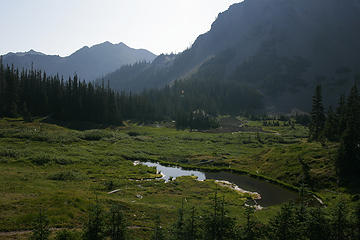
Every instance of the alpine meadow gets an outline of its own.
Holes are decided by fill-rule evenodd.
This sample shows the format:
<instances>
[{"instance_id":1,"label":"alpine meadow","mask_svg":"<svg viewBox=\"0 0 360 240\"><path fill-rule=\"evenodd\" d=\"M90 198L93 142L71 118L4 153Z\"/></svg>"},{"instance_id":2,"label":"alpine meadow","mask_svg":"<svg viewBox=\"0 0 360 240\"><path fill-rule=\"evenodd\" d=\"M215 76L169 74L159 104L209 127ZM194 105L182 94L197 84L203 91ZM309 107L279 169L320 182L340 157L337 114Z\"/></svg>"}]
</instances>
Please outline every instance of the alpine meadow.
<instances>
[{"instance_id":1,"label":"alpine meadow","mask_svg":"<svg viewBox=\"0 0 360 240\"><path fill-rule=\"evenodd\" d=\"M63 240L341 240L360 240L360 0L231 0L168 1L116 0L66 1L2 1L0 51L0 88L0 239ZM155 50L156 54L142 47Z\"/></svg>"}]
</instances>

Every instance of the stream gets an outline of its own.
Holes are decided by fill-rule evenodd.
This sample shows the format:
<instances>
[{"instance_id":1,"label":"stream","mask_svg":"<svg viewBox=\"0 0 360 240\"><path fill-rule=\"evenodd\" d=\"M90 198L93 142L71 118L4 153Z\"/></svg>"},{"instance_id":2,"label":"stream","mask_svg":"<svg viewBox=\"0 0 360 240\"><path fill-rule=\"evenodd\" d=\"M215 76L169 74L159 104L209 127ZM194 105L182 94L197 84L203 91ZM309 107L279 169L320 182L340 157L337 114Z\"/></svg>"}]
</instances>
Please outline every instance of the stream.
<instances>
[{"instance_id":1,"label":"stream","mask_svg":"<svg viewBox=\"0 0 360 240\"><path fill-rule=\"evenodd\" d=\"M162 173L162 178L166 182L177 177L184 176L196 176L198 181L202 181L207 179L211 179L221 181L226 181L230 183L234 184L239 188L246 191L259 193L262 199L256 200L256 205L261 205L259 206L266 207L276 205L293 200L297 199L298 193L287 189L283 187L265 180L260 179L243 174L244 175L228 172L223 171L217 172L203 171L193 170L186 170L179 167L169 166L165 166L158 163L148 162L141 162L138 161L134 162L135 165L140 164L145 165L149 167L156 167L158 173Z\"/></svg>"}]
</instances>

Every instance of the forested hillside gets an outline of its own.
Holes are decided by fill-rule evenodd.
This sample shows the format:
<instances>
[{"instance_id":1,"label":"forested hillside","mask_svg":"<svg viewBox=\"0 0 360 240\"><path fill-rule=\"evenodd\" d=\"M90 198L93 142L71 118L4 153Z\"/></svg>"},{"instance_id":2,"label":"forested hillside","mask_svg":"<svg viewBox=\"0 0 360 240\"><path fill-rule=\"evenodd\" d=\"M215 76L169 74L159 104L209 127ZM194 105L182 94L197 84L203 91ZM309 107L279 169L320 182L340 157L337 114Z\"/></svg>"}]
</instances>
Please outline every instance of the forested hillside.
<instances>
[{"instance_id":1,"label":"forested hillside","mask_svg":"<svg viewBox=\"0 0 360 240\"><path fill-rule=\"evenodd\" d=\"M124 120L130 119L143 122L159 120L168 120L182 118L200 118L207 122L210 117L223 114L255 113L263 108L262 95L255 90L242 85L235 87L229 83L221 86L216 81L196 82L198 81L175 82L174 86L158 90L151 90L138 94L134 94L126 92L118 92L109 88L106 82L95 83L80 81L77 75L68 79L57 76L49 76L44 72L33 69L20 71L12 67L0 65L0 99L2 103L0 111L0 116L16 117L20 115L28 119L31 115L38 116L48 116L60 120L120 124ZM191 116L195 111L202 112L203 116ZM190 123L186 123L184 127L188 127ZM210 127L205 122L205 128Z\"/></svg>"},{"instance_id":2,"label":"forested hillside","mask_svg":"<svg viewBox=\"0 0 360 240\"><path fill-rule=\"evenodd\" d=\"M213 75L215 67L218 74L216 80L219 84L230 81L235 84L247 85L262 93L266 100L266 107L275 110L286 111L296 108L309 111L310 103L309 99L316 84L321 83L326 91L324 98L326 105L336 103L331 96L343 94L350 88L354 80L359 74L359 68L360 34L356 27L360 25L360 4L355 0L344 1L332 0L306 1L264 0L246 0L240 3L232 5L228 10L220 14L213 24L210 31L198 37L192 47L177 55L160 55L151 64L127 66L105 77L114 89L138 91L145 89L162 87L178 79L188 79L197 80L201 76L205 80Z\"/></svg>"},{"instance_id":3,"label":"forested hillside","mask_svg":"<svg viewBox=\"0 0 360 240\"><path fill-rule=\"evenodd\" d=\"M49 116L59 120L74 121L83 121L99 123L108 123L121 124L122 119L143 119L148 113L150 107L143 97L139 96L133 96L123 93L118 93L111 89L103 83L98 85L79 80L77 75L65 80L57 75L53 76L49 76L44 72L33 69L20 71L9 66L5 67L0 63L0 102L1 100L0 116L16 117L21 115L30 122L32 116Z\"/></svg>"}]
</instances>

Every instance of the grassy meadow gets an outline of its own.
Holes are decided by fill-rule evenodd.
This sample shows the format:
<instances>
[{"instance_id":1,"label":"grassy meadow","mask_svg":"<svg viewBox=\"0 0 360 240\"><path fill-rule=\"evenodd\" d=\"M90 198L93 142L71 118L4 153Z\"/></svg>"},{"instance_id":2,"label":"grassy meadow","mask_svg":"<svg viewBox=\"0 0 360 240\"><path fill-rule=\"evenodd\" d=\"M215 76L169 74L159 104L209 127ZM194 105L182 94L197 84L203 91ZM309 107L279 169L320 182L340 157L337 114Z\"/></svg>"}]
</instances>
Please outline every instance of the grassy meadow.
<instances>
[{"instance_id":1,"label":"grassy meadow","mask_svg":"<svg viewBox=\"0 0 360 240\"><path fill-rule=\"evenodd\" d=\"M179 166L213 170L228 169L265 177L292 187L299 187L305 174L304 166L307 166L307 178L311 183L311 189L327 203L337 196L334 191L343 191L336 187L336 177L334 163L337 145L333 143L307 142L308 130L301 125L285 126L282 121L278 127L263 126L261 121L247 121L241 131L231 132L222 131L214 132L200 132L185 130L177 130L169 124L140 125L127 122L122 126L80 131L43 122L39 119L27 124L21 119L0 119L0 239L21 239L29 235L34 217L42 208L49 217L51 228L67 228L80 230L86 220L88 207L97 199L108 209L113 203L120 204L124 210L129 223L129 230L136 236L148 235L152 228L154 216L159 214L164 225L171 222L176 218L177 210L185 198L185 208L196 207L200 211L210 205L215 191L224 197L231 215L235 217L244 216L243 206L247 196L224 187L219 187L212 179L200 182L191 177L181 177L167 183L161 180L154 180L159 176L154 169L141 165L134 166L133 160L155 161ZM275 206L257 212L256 216L262 221L267 221L280 206ZM109 192L117 189L117 193L109 194Z\"/></svg>"}]
</instances>

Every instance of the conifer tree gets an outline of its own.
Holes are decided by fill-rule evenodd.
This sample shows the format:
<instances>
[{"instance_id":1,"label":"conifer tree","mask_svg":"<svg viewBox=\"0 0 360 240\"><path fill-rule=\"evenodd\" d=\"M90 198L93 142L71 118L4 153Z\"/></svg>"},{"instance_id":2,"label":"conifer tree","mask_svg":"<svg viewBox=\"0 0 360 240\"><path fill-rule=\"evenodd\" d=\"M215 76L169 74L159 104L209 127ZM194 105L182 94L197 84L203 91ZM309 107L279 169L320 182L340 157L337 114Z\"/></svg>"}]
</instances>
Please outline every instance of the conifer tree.
<instances>
[{"instance_id":1,"label":"conifer tree","mask_svg":"<svg viewBox=\"0 0 360 240\"><path fill-rule=\"evenodd\" d=\"M331 221L332 226L331 239L338 240L344 240L349 239L350 235L350 226L348 218L348 210L345 201L340 199L332 211L332 223Z\"/></svg>"},{"instance_id":2,"label":"conifer tree","mask_svg":"<svg viewBox=\"0 0 360 240\"><path fill-rule=\"evenodd\" d=\"M298 234L297 230L298 224L295 217L295 208L293 204L290 203L283 206L280 211L270 223L270 228L269 237L274 240L297 240L302 239L302 238L301 234Z\"/></svg>"},{"instance_id":3,"label":"conifer tree","mask_svg":"<svg viewBox=\"0 0 360 240\"><path fill-rule=\"evenodd\" d=\"M236 235L234 230L235 222L232 218L228 216L225 207L225 202L224 197L220 200L217 196L216 192L213 199L213 206L212 213L207 214L204 218L204 238L210 240L227 240L234 239Z\"/></svg>"},{"instance_id":4,"label":"conifer tree","mask_svg":"<svg viewBox=\"0 0 360 240\"><path fill-rule=\"evenodd\" d=\"M25 122L32 122L32 117L30 112L28 111L27 104L24 102L23 106L22 115Z\"/></svg>"},{"instance_id":5,"label":"conifer tree","mask_svg":"<svg viewBox=\"0 0 360 240\"><path fill-rule=\"evenodd\" d=\"M322 98L321 85L317 85L316 87L315 94L313 97L312 104L311 118L310 131L310 139L316 141L320 140L321 134L323 130L325 122L325 118L324 109L322 102Z\"/></svg>"},{"instance_id":6,"label":"conifer tree","mask_svg":"<svg viewBox=\"0 0 360 240\"><path fill-rule=\"evenodd\" d=\"M200 239L200 235L199 222L198 218L196 214L195 207L192 207L191 214L190 216L185 223L185 231L184 229L185 235L184 240L196 240Z\"/></svg>"},{"instance_id":7,"label":"conifer tree","mask_svg":"<svg viewBox=\"0 0 360 240\"><path fill-rule=\"evenodd\" d=\"M355 231L356 231L355 235L356 239L360 240L360 201L357 205L356 209L355 210Z\"/></svg>"},{"instance_id":8,"label":"conifer tree","mask_svg":"<svg viewBox=\"0 0 360 240\"><path fill-rule=\"evenodd\" d=\"M85 240L100 240L105 238L104 230L104 213L102 208L97 199L96 203L90 207L89 211L88 220L84 227L83 238Z\"/></svg>"},{"instance_id":9,"label":"conifer tree","mask_svg":"<svg viewBox=\"0 0 360 240\"><path fill-rule=\"evenodd\" d=\"M182 200L182 205L178 212L178 218L174 226L173 234L173 238L176 240L181 240L184 238L185 234L185 227L184 210L184 200Z\"/></svg>"},{"instance_id":10,"label":"conifer tree","mask_svg":"<svg viewBox=\"0 0 360 240\"><path fill-rule=\"evenodd\" d=\"M333 110L331 106L330 106L327 112L327 115L324 127L323 133L326 138L331 141L336 141L338 138L338 132L339 120Z\"/></svg>"},{"instance_id":11,"label":"conifer tree","mask_svg":"<svg viewBox=\"0 0 360 240\"><path fill-rule=\"evenodd\" d=\"M330 239L330 225L327 223L329 222L323 210L319 207L313 209L310 209L308 216L307 214L306 232L306 235L309 239L314 240L326 240Z\"/></svg>"},{"instance_id":12,"label":"conifer tree","mask_svg":"<svg viewBox=\"0 0 360 240\"><path fill-rule=\"evenodd\" d=\"M160 217L158 214L155 218L155 227L152 235L151 240L165 240L165 238L163 230L161 224Z\"/></svg>"},{"instance_id":13,"label":"conifer tree","mask_svg":"<svg viewBox=\"0 0 360 240\"><path fill-rule=\"evenodd\" d=\"M346 104L345 95L341 95L339 101L338 106L336 110L336 116L338 124L336 129L337 129L337 139L338 141L341 137L346 128Z\"/></svg>"},{"instance_id":14,"label":"conifer tree","mask_svg":"<svg viewBox=\"0 0 360 240\"><path fill-rule=\"evenodd\" d=\"M127 239L127 227L125 219L123 214L120 208L121 207L117 205L113 205L110 210L110 214L109 218L110 222L109 224L110 228L110 239L115 240L123 240Z\"/></svg>"},{"instance_id":15,"label":"conifer tree","mask_svg":"<svg viewBox=\"0 0 360 240\"><path fill-rule=\"evenodd\" d=\"M253 219L254 209L251 207L245 207L246 224L245 227L241 233L241 239L246 240L253 240L257 239L259 234L256 230L256 223Z\"/></svg>"},{"instance_id":16,"label":"conifer tree","mask_svg":"<svg viewBox=\"0 0 360 240\"><path fill-rule=\"evenodd\" d=\"M5 106L7 106L3 103L5 103L5 83L4 74L4 70L2 62L2 56L0 56L0 102L3 104L0 104L0 117L4 115L5 113Z\"/></svg>"},{"instance_id":17,"label":"conifer tree","mask_svg":"<svg viewBox=\"0 0 360 240\"><path fill-rule=\"evenodd\" d=\"M360 169L360 100L356 84L352 88L349 96L347 101L346 110L346 128L341 138L341 143L339 148L338 153L336 164L339 175L344 183L348 181L353 177L357 175Z\"/></svg>"},{"instance_id":18,"label":"conifer tree","mask_svg":"<svg viewBox=\"0 0 360 240\"><path fill-rule=\"evenodd\" d=\"M47 216L43 211L41 208L38 214L35 219L34 223L33 232L31 238L31 240L45 240L49 239L50 231L49 225L49 221Z\"/></svg>"}]
</instances>

